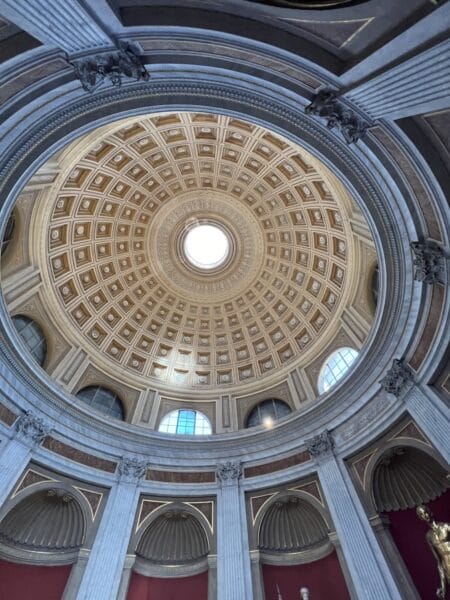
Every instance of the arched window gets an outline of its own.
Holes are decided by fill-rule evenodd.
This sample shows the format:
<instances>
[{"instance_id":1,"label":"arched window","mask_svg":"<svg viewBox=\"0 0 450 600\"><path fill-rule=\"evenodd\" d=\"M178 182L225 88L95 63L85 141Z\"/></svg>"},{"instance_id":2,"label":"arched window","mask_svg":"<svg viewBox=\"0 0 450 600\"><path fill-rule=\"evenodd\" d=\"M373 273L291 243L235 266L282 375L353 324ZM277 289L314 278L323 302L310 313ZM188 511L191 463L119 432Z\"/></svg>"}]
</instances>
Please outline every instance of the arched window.
<instances>
[{"instance_id":1,"label":"arched window","mask_svg":"<svg viewBox=\"0 0 450 600\"><path fill-rule=\"evenodd\" d=\"M124 420L124 413L122 401L113 391L101 386L88 386L78 391L76 396L85 403L106 415L117 419Z\"/></svg>"},{"instance_id":2,"label":"arched window","mask_svg":"<svg viewBox=\"0 0 450 600\"><path fill-rule=\"evenodd\" d=\"M29 317L22 315L17 315L12 317L13 324L28 350L39 365L42 366L45 360L47 352L47 344L45 336L38 324Z\"/></svg>"},{"instance_id":3,"label":"arched window","mask_svg":"<svg viewBox=\"0 0 450 600\"><path fill-rule=\"evenodd\" d=\"M14 214L15 213L11 212L8 219L5 229L3 237L0 243L0 255L4 254L13 238L15 226L15 219Z\"/></svg>"},{"instance_id":4,"label":"arched window","mask_svg":"<svg viewBox=\"0 0 450 600\"><path fill-rule=\"evenodd\" d=\"M291 409L287 403L277 399L267 399L253 408L247 418L245 426L248 428L257 426L261 424L269 428L278 420L282 417L288 415L291 411Z\"/></svg>"},{"instance_id":5,"label":"arched window","mask_svg":"<svg viewBox=\"0 0 450 600\"><path fill-rule=\"evenodd\" d=\"M348 347L344 347L337 350L330 355L323 366L319 376L318 383L319 392L322 393L326 392L342 378L351 366L354 361L358 357L358 352L352 348Z\"/></svg>"},{"instance_id":6,"label":"arched window","mask_svg":"<svg viewBox=\"0 0 450 600\"><path fill-rule=\"evenodd\" d=\"M379 268L377 263L373 268L370 283L370 290L372 298L373 301L375 306L377 306L379 293Z\"/></svg>"},{"instance_id":7,"label":"arched window","mask_svg":"<svg viewBox=\"0 0 450 600\"><path fill-rule=\"evenodd\" d=\"M187 435L208 435L212 433L212 428L209 419L201 412L193 410L179 409L169 413L161 420L158 431L165 433Z\"/></svg>"}]
</instances>

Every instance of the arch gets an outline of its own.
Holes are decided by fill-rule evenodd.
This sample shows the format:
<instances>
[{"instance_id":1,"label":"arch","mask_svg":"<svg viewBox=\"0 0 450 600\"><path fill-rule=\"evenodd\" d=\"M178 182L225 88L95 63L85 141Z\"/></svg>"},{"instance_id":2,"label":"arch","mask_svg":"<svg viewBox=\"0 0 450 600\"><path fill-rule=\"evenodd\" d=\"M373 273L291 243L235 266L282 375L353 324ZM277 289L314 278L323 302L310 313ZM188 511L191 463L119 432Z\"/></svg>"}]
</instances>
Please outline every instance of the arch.
<instances>
[{"instance_id":1,"label":"arch","mask_svg":"<svg viewBox=\"0 0 450 600\"><path fill-rule=\"evenodd\" d=\"M210 435L212 432L211 422L205 414L197 410L187 409L177 409L170 412L161 419L158 429L158 431L165 433L184 435Z\"/></svg>"},{"instance_id":2,"label":"arch","mask_svg":"<svg viewBox=\"0 0 450 600\"><path fill-rule=\"evenodd\" d=\"M374 505L378 512L385 512L403 510L431 501L444 493L449 486L446 469L434 458L428 453L412 445L397 444L383 451L374 465L371 480L371 489Z\"/></svg>"},{"instance_id":3,"label":"arch","mask_svg":"<svg viewBox=\"0 0 450 600\"><path fill-rule=\"evenodd\" d=\"M275 495L271 500L255 524L257 528L257 543L261 552L271 554L284 553L291 554L320 549L327 553L330 549L327 523L321 511L310 500L305 498L303 494L297 493L282 494ZM313 561L317 559L316 553L314 553Z\"/></svg>"},{"instance_id":4,"label":"arch","mask_svg":"<svg viewBox=\"0 0 450 600\"><path fill-rule=\"evenodd\" d=\"M164 564L179 565L201 561L207 556L210 548L209 540L204 528L190 510L184 510L183 506L176 507L172 506L164 511L158 511L158 515L149 523L143 532L136 547L137 556L156 564Z\"/></svg>"},{"instance_id":5,"label":"arch","mask_svg":"<svg viewBox=\"0 0 450 600\"><path fill-rule=\"evenodd\" d=\"M88 405L94 408L100 412L106 415L120 420L124 420L124 412L123 403L119 396L108 388L98 385L92 385L80 389L75 396Z\"/></svg>"},{"instance_id":6,"label":"arch","mask_svg":"<svg viewBox=\"0 0 450 600\"><path fill-rule=\"evenodd\" d=\"M16 548L23 551L31 551L50 554L59 553L67 554L68 562L72 562L74 557L84 542L86 531L86 522L84 512L78 501L73 494L57 485L36 491L21 499L7 513L0 523L0 539L5 546Z\"/></svg>"},{"instance_id":7,"label":"arch","mask_svg":"<svg viewBox=\"0 0 450 600\"><path fill-rule=\"evenodd\" d=\"M47 354L47 339L40 325L34 320L27 316L19 314L12 317L12 321L17 332L27 349L39 365L43 367Z\"/></svg>"},{"instance_id":8,"label":"arch","mask_svg":"<svg viewBox=\"0 0 450 600\"><path fill-rule=\"evenodd\" d=\"M350 347L341 347L330 354L325 361L320 371L317 386L320 394L327 392L332 387L346 374L359 354L358 351Z\"/></svg>"},{"instance_id":9,"label":"arch","mask_svg":"<svg viewBox=\"0 0 450 600\"><path fill-rule=\"evenodd\" d=\"M274 398L269 398L259 403L251 409L245 420L245 427L248 428L257 426L261 424L269 428L282 417L286 416L292 412L291 407L284 401Z\"/></svg>"}]
</instances>

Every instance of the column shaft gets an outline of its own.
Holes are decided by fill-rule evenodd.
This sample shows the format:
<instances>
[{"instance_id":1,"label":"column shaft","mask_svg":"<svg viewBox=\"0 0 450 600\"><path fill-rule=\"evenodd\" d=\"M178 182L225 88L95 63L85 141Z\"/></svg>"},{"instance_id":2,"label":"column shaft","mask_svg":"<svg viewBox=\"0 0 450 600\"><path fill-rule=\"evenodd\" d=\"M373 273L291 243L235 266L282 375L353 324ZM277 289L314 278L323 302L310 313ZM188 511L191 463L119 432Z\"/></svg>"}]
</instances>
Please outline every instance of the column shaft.
<instances>
[{"instance_id":1,"label":"column shaft","mask_svg":"<svg viewBox=\"0 0 450 600\"><path fill-rule=\"evenodd\" d=\"M217 500L217 517L218 525L217 548L217 578L218 600L253 600L251 570L244 495L240 488L238 478L223 482L218 491Z\"/></svg>"},{"instance_id":2,"label":"column shaft","mask_svg":"<svg viewBox=\"0 0 450 600\"><path fill-rule=\"evenodd\" d=\"M26 467L30 458L32 447L26 445L25 441L19 441L15 437L0 446L0 505L1 507L12 491L18 479L21 475Z\"/></svg>"},{"instance_id":3,"label":"column shaft","mask_svg":"<svg viewBox=\"0 0 450 600\"><path fill-rule=\"evenodd\" d=\"M139 495L139 491L136 483L121 481L111 489L103 516L86 567L77 595L77 600L111 600L117 598L126 556L127 549L135 516Z\"/></svg>"},{"instance_id":4,"label":"column shaft","mask_svg":"<svg viewBox=\"0 0 450 600\"><path fill-rule=\"evenodd\" d=\"M404 400L408 411L420 428L430 440L440 454L445 458L447 462L450 462L450 438L448 428L450 413L449 409L434 391L427 386L423 389L415 385L405 393Z\"/></svg>"},{"instance_id":5,"label":"column shaft","mask_svg":"<svg viewBox=\"0 0 450 600\"><path fill-rule=\"evenodd\" d=\"M358 600L376 600L382 599L396 600L402 598L374 533L366 516L343 462L331 455L320 461L318 470L319 476L330 512L332 516L347 565L353 581Z\"/></svg>"}]
</instances>

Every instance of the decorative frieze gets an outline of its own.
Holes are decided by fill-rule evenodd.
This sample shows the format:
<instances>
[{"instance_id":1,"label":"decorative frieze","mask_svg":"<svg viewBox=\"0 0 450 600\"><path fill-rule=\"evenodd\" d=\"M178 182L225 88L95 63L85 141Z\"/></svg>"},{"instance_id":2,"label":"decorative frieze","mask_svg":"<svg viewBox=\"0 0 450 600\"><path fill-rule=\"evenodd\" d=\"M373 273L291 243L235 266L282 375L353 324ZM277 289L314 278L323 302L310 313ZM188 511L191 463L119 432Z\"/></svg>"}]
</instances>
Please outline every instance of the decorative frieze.
<instances>
[{"instance_id":1,"label":"decorative frieze","mask_svg":"<svg viewBox=\"0 0 450 600\"><path fill-rule=\"evenodd\" d=\"M118 465L117 472L121 481L125 481L134 483L138 483L145 475L148 467L148 463L144 461L140 461L134 458L122 457L122 458Z\"/></svg>"},{"instance_id":2,"label":"decorative frieze","mask_svg":"<svg viewBox=\"0 0 450 600\"><path fill-rule=\"evenodd\" d=\"M239 461L235 462L228 461L228 462L219 464L216 471L216 476L218 481L223 485L230 485L238 482L242 474L242 465Z\"/></svg>"},{"instance_id":3,"label":"decorative frieze","mask_svg":"<svg viewBox=\"0 0 450 600\"><path fill-rule=\"evenodd\" d=\"M111 52L107 52L90 57L76 60L69 62L74 68L77 78L80 79L83 89L89 92L94 92L107 78L115 86L122 86L122 77L126 77L141 81L139 80L147 81L151 77L139 58L139 50L136 45L125 41L118 42L118 49Z\"/></svg>"},{"instance_id":4,"label":"decorative frieze","mask_svg":"<svg viewBox=\"0 0 450 600\"><path fill-rule=\"evenodd\" d=\"M382 386L385 391L399 398L408 385L413 382L413 373L409 366L404 363L402 359L394 359L391 367L380 381Z\"/></svg>"},{"instance_id":5,"label":"decorative frieze","mask_svg":"<svg viewBox=\"0 0 450 600\"><path fill-rule=\"evenodd\" d=\"M341 132L345 140L348 144L356 142L364 136L368 127L367 123L365 123L351 110L340 102L335 92L325 89L318 92L309 105L305 107L305 113L324 118L329 129L337 127Z\"/></svg>"},{"instance_id":6,"label":"decorative frieze","mask_svg":"<svg viewBox=\"0 0 450 600\"><path fill-rule=\"evenodd\" d=\"M309 453L317 460L319 460L327 457L333 455L334 447L334 440L332 435L330 431L326 430L318 435L306 441L306 446Z\"/></svg>"},{"instance_id":7,"label":"decorative frieze","mask_svg":"<svg viewBox=\"0 0 450 600\"><path fill-rule=\"evenodd\" d=\"M37 417L28 411L18 418L15 425L16 430L20 436L37 444L43 441L50 431L50 428L46 425L42 419Z\"/></svg>"},{"instance_id":8,"label":"decorative frieze","mask_svg":"<svg viewBox=\"0 0 450 600\"><path fill-rule=\"evenodd\" d=\"M415 267L415 272L414 276L415 280L428 284L440 283L444 270L444 262L445 256L441 247L435 242L431 240L426 240L423 242L412 242L411 246L414 256L413 263Z\"/></svg>"}]
</instances>

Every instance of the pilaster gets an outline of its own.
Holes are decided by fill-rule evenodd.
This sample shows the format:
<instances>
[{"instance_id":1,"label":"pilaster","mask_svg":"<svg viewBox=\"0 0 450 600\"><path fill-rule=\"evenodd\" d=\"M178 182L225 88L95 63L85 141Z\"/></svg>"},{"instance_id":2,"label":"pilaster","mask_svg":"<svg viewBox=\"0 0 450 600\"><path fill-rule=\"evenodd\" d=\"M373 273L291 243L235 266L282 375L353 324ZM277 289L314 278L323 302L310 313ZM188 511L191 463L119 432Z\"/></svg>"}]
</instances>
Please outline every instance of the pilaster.
<instances>
[{"instance_id":1,"label":"pilaster","mask_svg":"<svg viewBox=\"0 0 450 600\"><path fill-rule=\"evenodd\" d=\"M118 597L119 589L126 560L126 554L139 498L139 485L146 472L147 464L132 458L124 457L118 466L118 482L111 488L105 509L85 570L76 598L80 600L110 600Z\"/></svg>"},{"instance_id":2,"label":"pilaster","mask_svg":"<svg viewBox=\"0 0 450 600\"><path fill-rule=\"evenodd\" d=\"M265 600L264 582L263 581L262 569L260 559L260 552L257 550L252 550L250 553L252 576L253 594L254 600Z\"/></svg>"},{"instance_id":3,"label":"pilaster","mask_svg":"<svg viewBox=\"0 0 450 600\"><path fill-rule=\"evenodd\" d=\"M345 465L341 459L335 456L334 449L334 441L330 432L326 431L311 439L307 444L308 450L317 463L317 470L324 493L353 583L358 600L378 600L383 597L392 600L399 600L403 597L394 580L389 567L351 481Z\"/></svg>"},{"instance_id":4,"label":"pilaster","mask_svg":"<svg viewBox=\"0 0 450 600\"><path fill-rule=\"evenodd\" d=\"M49 429L45 424L42 419L35 417L31 412L27 412L18 418L15 424L15 435L8 441L0 447L0 507L5 502L28 463L33 450L45 437L49 433Z\"/></svg>"},{"instance_id":5,"label":"pilaster","mask_svg":"<svg viewBox=\"0 0 450 600\"><path fill-rule=\"evenodd\" d=\"M253 600L253 595L247 524L244 495L240 485L240 479L242 475L242 465L238 462L229 462L218 465L216 472L217 480L219 485L217 495L217 580L218 600Z\"/></svg>"}]
</instances>

